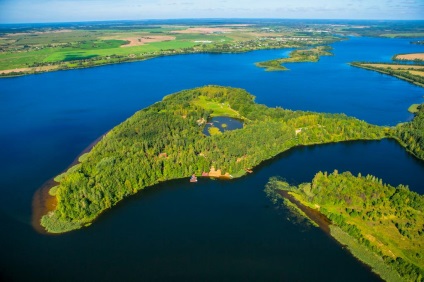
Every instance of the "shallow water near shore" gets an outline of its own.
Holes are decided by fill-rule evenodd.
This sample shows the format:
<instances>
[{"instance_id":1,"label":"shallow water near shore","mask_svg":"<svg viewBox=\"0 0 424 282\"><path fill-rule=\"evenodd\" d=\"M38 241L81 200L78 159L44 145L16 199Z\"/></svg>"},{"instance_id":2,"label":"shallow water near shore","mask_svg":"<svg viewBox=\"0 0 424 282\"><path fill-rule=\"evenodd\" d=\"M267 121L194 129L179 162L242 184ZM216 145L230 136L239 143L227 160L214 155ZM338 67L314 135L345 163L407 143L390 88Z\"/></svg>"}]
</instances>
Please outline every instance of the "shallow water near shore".
<instances>
[{"instance_id":1,"label":"shallow water near shore","mask_svg":"<svg viewBox=\"0 0 424 282\"><path fill-rule=\"evenodd\" d=\"M253 169L253 173L240 179L223 181L200 178L198 183L189 183L188 179L175 180L151 187L124 201L105 213L88 228L58 236L47 236L37 233L31 226L31 206L33 194L42 184L62 171L93 141L138 110L160 100L163 96L183 89L212 84L245 88L255 96L258 103L286 108L330 112L343 112L375 124L392 125L413 118L406 110L412 103L423 103L424 89L388 76L351 67L346 64L351 61L389 61L393 54L422 51L422 46L409 44L409 39L351 38L332 45L334 56L324 57L318 63L286 64L290 71L270 73L254 66L254 62L272 59L288 55L288 50L273 50L234 54L213 55L203 54L160 58L142 62L52 73L0 80L0 115L2 122L0 156L0 184L2 195L0 199L1 238L3 243L0 259L0 278L19 280L119 280L272 280L303 281L310 280L341 281L370 281L379 279L319 229L297 226L286 220L286 215L271 204L262 189L270 176L280 175L293 184L310 181L317 171L349 170L353 173L372 174L393 185L406 184L413 190L423 194L424 163L406 153L394 140L343 143L292 149Z\"/></svg>"}]
</instances>

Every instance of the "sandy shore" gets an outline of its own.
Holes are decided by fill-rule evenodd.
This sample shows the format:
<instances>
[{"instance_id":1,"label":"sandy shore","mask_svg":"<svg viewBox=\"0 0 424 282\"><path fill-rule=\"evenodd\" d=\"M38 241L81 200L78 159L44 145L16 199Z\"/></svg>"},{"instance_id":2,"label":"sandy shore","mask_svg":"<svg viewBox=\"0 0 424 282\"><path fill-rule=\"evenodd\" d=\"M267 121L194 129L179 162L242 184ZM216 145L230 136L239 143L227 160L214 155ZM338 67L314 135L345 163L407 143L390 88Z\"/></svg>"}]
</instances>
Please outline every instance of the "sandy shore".
<instances>
[{"instance_id":1,"label":"sandy shore","mask_svg":"<svg viewBox=\"0 0 424 282\"><path fill-rule=\"evenodd\" d=\"M39 233L44 234L53 235L55 234L47 232L43 226L41 226L41 218L48 213L55 210L57 206L57 198L49 194L50 189L59 184L55 181L53 177L47 181L34 193L32 203L32 216L31 223L34 229ZM79 156L62 172L66 172L70 168L75 165L79 163L80 156L90 151L107 133L98 138L94 141L81 152Z\"/></svg>"}]
</instances>

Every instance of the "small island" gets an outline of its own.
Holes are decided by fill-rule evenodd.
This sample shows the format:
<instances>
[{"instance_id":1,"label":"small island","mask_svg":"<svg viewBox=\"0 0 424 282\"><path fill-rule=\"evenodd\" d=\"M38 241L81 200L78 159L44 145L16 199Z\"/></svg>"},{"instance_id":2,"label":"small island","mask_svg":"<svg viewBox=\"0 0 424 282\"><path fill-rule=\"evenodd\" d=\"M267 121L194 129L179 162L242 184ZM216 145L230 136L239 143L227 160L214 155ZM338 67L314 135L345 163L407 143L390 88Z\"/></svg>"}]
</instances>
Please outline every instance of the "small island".
<instances>
[{"instance_id":1,"label":"small island","mask_svg":"<svg viewBox=\"0 0 424 282\"><path fill-rule=\"evenodd\" d=\"M329 46L318 46L313 48L307 49L295 50L290 53L288 58L283 58L271 60L263 62L259 62L255 64L258 67L265 68L266 71L285 71L289 69L282 65L284 63L312 62L318 62L321 56L331 56L333 53L329 52L332 48Z\"/></svg>"},{"instance_id":2,"label":"small island","mask_svg":"<svg viewBox=\"0 0 424 282\"><path fill-rule=\"evenodd\" d=\"M364 176L354 176L349 172L339 173L335 171L331 174L321 172L317 173L311 183L304 183L297 186L292 186L285 181L277 178L271 178L265 189L266 193L274 198L282 198L284 204L292 210L301 210L297 215L307 217L317 211L330 221L329 231L332 236L351 251L355 257L372 267L373 271L387 281L422 281L424 276L424 196L409 190L407 186L401 185L394 187L384 184L382 180L370 175Z\"/></svg>"},{"instance_id":3,"label":"small island","mask_svg":"<svg viewBox=\"0 0 424 282\"><path fill-rule=\"evenodd\" d=\"M41 218L41 224L49 233L62 233L89 225L104 211L115 205L123 199L145 188L163 181L181 178L189 178L193 175L198 176L211 171L212 167L224 175L228 174L234 177L241 177L263 161L296 146L319 144L352 140L378 140L393 135L391 128L376 126L342 114L327 114L272 108L254 102L254 96L241 89L216 86L206 86L166 96L160 101L140 111L110 131L87 153L82 155L79 163L54 179L58 184L50 189L50 195L56 199L56 206ZM215 114L236 117L243 121L243 128L227 131L209 136L203 135L203 122Z\"/></svg>"}]
</instances>

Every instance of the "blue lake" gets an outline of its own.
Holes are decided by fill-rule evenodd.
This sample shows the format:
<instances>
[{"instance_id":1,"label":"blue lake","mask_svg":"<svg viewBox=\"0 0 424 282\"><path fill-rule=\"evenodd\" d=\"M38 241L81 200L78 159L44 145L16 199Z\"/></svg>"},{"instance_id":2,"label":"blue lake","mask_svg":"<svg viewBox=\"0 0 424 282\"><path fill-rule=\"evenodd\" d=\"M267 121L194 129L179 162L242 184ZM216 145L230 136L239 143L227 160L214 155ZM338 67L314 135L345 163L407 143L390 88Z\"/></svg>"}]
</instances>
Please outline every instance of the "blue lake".
<instances>
[{"instance_id":1,"label":"blue lake","mask_svg":"<svg viewBox=\"0 0 424 282\"><path fill-rule=\"evenodd\" d=\"M77 280L218 280L313 280L338 281L379 280L370 271L319 229L302 227L287 221L285 212L272 206L262 189L270 176L281 175L294 184L309 181L318 170L349 170L354 173L373 174L393 185L406 184L419 193L424 193L424 163L409 155L395 141L353 142L293 149L255 168L253 174L233 181L202 180L194 185L184 181L171 181L146 190L102 215L91 227L60 236L47 236L36 233L30 225L32 195L43 183L63 170L94 140L138 110L160 100L163 96L183 89L212 84L244 88L255 95L258 103L286 108L325 112L342 112L378 125L393 125L413 118L406 110L412 103L423 103L424 89L389 76L352 67L346 63L353 61L390 61L393 54L423 51L424 47L410 44L410 39L353 38L332 44L334 56L324 57L317 63L287 64L288 72L266 72L254 66L255 62L287 56L290 50L272 50L216 55L205 54L164 57L141 62L20 77L0 80L0 118L2 122L0 133L0 190L0 217L2 223L0 265L0 278L72 281Z\"/></svg>"}]
</instances>

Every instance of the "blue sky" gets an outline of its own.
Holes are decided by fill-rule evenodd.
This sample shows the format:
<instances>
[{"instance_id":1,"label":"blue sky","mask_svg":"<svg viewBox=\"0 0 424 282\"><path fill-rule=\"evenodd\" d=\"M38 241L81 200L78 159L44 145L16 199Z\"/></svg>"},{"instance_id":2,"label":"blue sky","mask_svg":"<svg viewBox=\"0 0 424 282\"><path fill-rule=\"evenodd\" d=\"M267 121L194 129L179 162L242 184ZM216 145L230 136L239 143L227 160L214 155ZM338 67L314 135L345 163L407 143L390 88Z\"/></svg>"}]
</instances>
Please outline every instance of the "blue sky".
<instances>
[{"instance_id":1,"label":"blue sky","mask_svg":"<svg viewBox=\"0 0 424 282\"><path fill-rule=\"evenodd\" d=\"M84 0L0 0L0 23L52 22L81 21L110 20L174 19L185 18L303 18L328 19L424 19L424 0L213 0Z\"/></svg>"}]
</instances>

